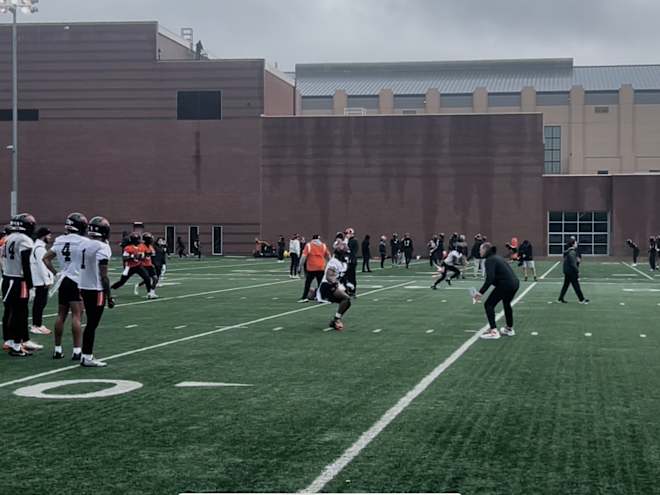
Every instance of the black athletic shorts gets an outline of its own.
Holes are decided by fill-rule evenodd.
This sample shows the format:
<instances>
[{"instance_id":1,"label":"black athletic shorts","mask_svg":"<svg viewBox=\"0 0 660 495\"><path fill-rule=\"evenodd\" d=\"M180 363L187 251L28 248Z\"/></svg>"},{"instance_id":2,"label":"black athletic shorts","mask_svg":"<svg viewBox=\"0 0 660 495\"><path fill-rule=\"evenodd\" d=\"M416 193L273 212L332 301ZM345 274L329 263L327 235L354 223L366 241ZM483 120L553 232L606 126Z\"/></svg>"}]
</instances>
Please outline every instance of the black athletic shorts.
<instances>
[{"instance_id":1,"label":"black athletic shorts","mask_svg":"<svg viewBox=\"0 0 660 495\"><path fill-rule=\"evenodd\" d=\"M155 267L153 266L146 266L144 267L148 275L152 278L157 276L157 272Z\"/></svg>"},{"instance_id":2,"label":"black athletic shorts","mask_svg":"<svg viewBox=\"0 0 660 495\"><path fill-rule=\"evenodd\" d=\"M25 302L28 300L29 294L25 280L22 278L3 276L2 281L2 301L10 305L19 302Z\"/></svg>"},{"instance_id":3,"label":"black athletic shorts","mask_svg":"<svg viewBox=\"0 0 660 495\"><path fill-rule=\"evenodd\" d=\"M332 303L338 303L342 300L334 296L335 289L335 285L325 282L320 285L319 290L321 295L321 299Z\"/></svg>"},{"instance_id":4,"label":"black athletic shorts","mask_svg":"<svg viewBox=\"0 0 660 495\"><path fill-rule=\"evenodd\" d=\"M78 303L82 302L80 291L77 284L74 281L65 276L60 285L58 292L58 304L62 306L67 306L72 303Z\"/></svg>"}]
</instances>

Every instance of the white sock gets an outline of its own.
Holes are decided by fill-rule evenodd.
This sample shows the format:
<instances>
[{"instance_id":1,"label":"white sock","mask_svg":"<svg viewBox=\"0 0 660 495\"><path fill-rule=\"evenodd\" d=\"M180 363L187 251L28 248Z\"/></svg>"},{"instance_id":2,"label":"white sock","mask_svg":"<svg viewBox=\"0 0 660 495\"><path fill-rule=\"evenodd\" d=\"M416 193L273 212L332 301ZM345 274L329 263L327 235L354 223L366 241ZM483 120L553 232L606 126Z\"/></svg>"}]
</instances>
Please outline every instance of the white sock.
<instances>
[{"instance_id":1,"label":"white sock","mask_svg":"<svg viewBox=\"0 0 660 495\"><path fill-rule=\"evenodd\" d=\"M73 350L73 354L80 354L82 351L83 350L79 347L74 347Z\"/></svg>"},{"instance_id":2,"label":"white sock","mask_svg":"<svg viewBox=\"0 0 660 495\"><path fill-rule=\"evenodd\" d=\"M338 313L336 313L335 317L336 319L340 319L342 318L342 314Z\"/></svg>"},{"instance_id":3,"label":"white sock","mask_svg":"<svg viewBox=\"0 0 660 495\"><path fill-rule=\"evenodd\" d=\"M62 346L55 346L55 352L60 353L64 352L63 351L63 350Z\"/></svg>"},{"instance_id":4,"label":"white sock","mask_svg":"<svg viewBox=\"0 0 660 495\"><path fill-rule=\"evenodd\" d=\"M21 345L20 343L16 343L14 340L10 340L10 345L14 351L20 351L21 349Z\"/></svg>"}]
</instances>

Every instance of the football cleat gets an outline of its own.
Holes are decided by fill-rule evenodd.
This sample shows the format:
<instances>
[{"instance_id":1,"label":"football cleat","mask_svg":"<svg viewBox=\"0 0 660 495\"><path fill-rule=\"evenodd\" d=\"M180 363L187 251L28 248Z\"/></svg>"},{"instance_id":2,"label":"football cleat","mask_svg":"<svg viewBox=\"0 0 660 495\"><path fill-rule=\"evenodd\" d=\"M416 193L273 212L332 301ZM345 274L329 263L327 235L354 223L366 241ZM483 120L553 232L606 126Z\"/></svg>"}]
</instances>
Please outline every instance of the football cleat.
<instances>
[{"instance_id":1,"label":"football cleat","mask_svg":"<svg viewBox=\"0 0 660 495\"><path fill-rule=\"evenodd\" d=\"M568 302L563 299L558 299L558 302L564 304L568 304L566 303Z\"/></svg>"},{"instance_id":2,"label":"football cleat","mask_svg":"<svg viewBox=\"0 0 660 495\"><path fill-rule=\"evenodd\" d=\"M338 331L342 331L344 329L344 325L342 321L339 319L333 319L330 323L330 328L333 328Z\"/></svg>"},{"instance_id":3,"label":"football cleat","mask_svg":"<svg viewBox=\"0 0 660 495\"><path fill-rule=\"evenodd\" d=\"M105 362L95 359L92 356L92 359L84 359L86 358L81 359L80 364L83 367L105 367L108 365Z\"/></svg>"},{"instance_id":4,"label":"football cleat","mask_svg":"<svg viewBox=\"0 0 660 495\"><path fill-rule=\"evenodd\" d=\"M500 333L502 336L506 336L510 337L515 336L515 331L513 328L509 329L509 328L504 327L500 329Z\"/></svg>"},{"instance_id":5,"label":"football cleat","mask_svg":"<svg viewBox=\"0 0 660 495\"><path fill-rule=\"evenodd\" d=\"M54 350L52 358L55 360L63 359L64 357L64 356L63 352L59 352L55 351Z\"/></svg>"},{"instance_id":6,"label":"football cleat","mask_svg":"<svg viewBox=\"0 0 660 495\"><path fill-rule=\"evenodd\" d=\"M493 340L501 338L500 332L496 329L493 329L480 335L481 340L482 339L489 340Z\"/></svg>"},{"instance_id":7,"label":"football cleat","mask_svg":"<svg viewBox=\"0 0 660 495\"><path fill-rule=\"evenodd\" d=\"M43 349L43 345L37 344L30 340L23 342L22 347L27 351L35 351Z\"/></svg>"},{"instance_id":8,"label":"football cleat","mask_svg":"<svg viewBox=\"0 0 660 495\"><path fill-rule=\"evenodd\" d=\"M580 304L587 305L591 302L590 301L589 299L585 299L582 301L580 301Z\"/></svg>"},{"instance_id":9,"label":"football cleat","mask_svg":"<svg viewBox=\"0 0 660 495\"><path fill-rule=\"evenodd\" d=\"M153 291L147 294L147 299L157 299L159 296Z\"/></svg>"},{"instance_id":10,"label":"football cleat","mask_svg":"<svg viewBox=\"0 0 660 495\"><path fill-rule=\"evenodd\" d=\"M81 353L73 353L72 356L71 360L74 361L81 361L82 355Z\"/></svg>"},{"instance_id":11,"label":"football cleat","mask_svg":"<svg viewBox=\"0 0 660 495\"><path fill-rule=\"evenodd\" d=\"M10 356L15 357L27 357L32 355L32 353L28 351L21 347L21 349L17 350L10 348L9 353Z\"/></svg>"}]
</instances>

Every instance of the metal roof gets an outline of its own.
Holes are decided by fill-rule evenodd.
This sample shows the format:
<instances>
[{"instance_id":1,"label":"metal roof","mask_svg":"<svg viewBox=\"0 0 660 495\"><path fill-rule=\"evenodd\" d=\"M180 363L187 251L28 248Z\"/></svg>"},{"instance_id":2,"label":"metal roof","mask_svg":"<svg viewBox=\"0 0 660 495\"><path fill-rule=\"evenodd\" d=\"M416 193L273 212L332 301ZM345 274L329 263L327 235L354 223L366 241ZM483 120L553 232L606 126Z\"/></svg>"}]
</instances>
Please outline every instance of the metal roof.
<instances>
[{"instance_id":1,"label":"metal roof","mask_svg":"<svg viewBox=\"0 0 660 495\"><path fill-rule=\"evenodd\" d=\"M425 94L428 89L436 88L443 94L471 94L477 87L484 87L491 93L520 92L524 86L534 87L537 92L560 92L569 91L573 85L582 85L586 91L617 91L624 84L631 84L635 90L660 90L660 65L584 66L573 66L573 59L532 59L528 60L503 60L481 61L382 63L366 64L297 64L296 69L297 88L303 96L329 96L339 89L345 90L350 95L377 95L382 88L390 89L397 95Z\"/></svg>"}]
</instances>

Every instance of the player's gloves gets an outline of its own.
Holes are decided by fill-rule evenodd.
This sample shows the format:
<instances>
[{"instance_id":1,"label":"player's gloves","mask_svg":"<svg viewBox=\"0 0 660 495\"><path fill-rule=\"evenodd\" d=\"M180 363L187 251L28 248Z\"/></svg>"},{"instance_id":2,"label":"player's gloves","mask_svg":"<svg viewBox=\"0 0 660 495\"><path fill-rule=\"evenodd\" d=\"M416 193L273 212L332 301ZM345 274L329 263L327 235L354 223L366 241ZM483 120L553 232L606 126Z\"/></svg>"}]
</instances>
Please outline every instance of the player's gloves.
<instances>
[{"instance_id":1,"label":"player's gloves","mask_svg":"<svg viewBox=\"0 0 660 495\"><path fill-rule=\"evenodd\" d=\"M115 307L115 301L113 297L111 296L110 295L107 299L107 305L109 309L111 309Z\"/></svg>"}]
</instances>

